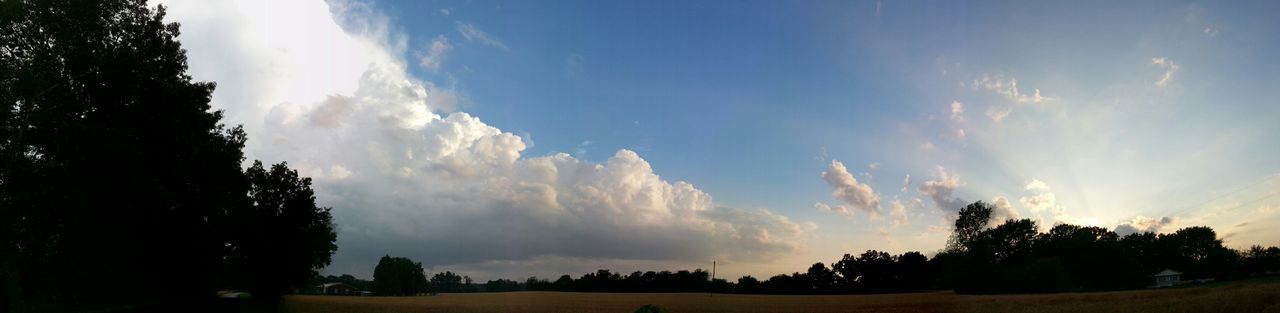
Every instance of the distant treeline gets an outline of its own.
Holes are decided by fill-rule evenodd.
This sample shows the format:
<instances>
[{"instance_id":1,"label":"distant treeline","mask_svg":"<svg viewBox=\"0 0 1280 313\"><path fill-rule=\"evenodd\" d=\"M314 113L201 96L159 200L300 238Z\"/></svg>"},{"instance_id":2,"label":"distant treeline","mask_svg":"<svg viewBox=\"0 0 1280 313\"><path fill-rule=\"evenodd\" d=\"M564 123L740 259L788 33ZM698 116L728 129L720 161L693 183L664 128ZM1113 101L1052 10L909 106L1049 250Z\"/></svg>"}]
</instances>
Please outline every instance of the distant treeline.
<instances>
[{"instance_id":1,"label":"distant treeline","mask_svg":"<svg viewBox=\"0 0 1280 313\"><path fill-rule=\"evenodd\" d=\"M436 273L426 280L420 265L403 258L384 257L379 269L394 263L414 265L403 270L404 277L420 276L422 283L394 291L373 289L383 295L447 292L560 291L593 292L703 292L781 294L836 294L902 292L951 289L961 293L1027 293L1116 290L1142 288L1151 284L1151 275L1166 269L1181 271L1183 280L1233 279L1280 272L1280 247L1253 246L1244 252L1224 247L1213 229L1203 226L1185 228L1166 234L1143 232L1121 236L1110 230L1099 227L1058 224L1041 234L1037 222L1028 219L1008 220L996 225L992 219L993 206L980 200L961 209L946 247L931 259L919 252L908 252L898 255L872 250L856 255L847 254L829 266L820 262L809 267L807 271L776 275L764 280L749 276L740 277L734 282L712 278L706 270L617 273L604 269L575 278L565 274L554 280L531 277L519 281L503 279L491 280L482 284L451 272ZM381 276L376 274L371 286L377 286Z\"/></svg>"}]
</instances>

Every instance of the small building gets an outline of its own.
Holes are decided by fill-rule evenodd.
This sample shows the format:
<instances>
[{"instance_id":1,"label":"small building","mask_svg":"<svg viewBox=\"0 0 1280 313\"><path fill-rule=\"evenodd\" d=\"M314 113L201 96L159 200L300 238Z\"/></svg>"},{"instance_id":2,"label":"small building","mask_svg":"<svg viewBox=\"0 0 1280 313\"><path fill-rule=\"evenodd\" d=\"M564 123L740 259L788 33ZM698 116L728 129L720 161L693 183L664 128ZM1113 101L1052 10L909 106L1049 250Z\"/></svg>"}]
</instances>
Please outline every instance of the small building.
<instances>
[{"instance_id":1,"label":"small building","mask_svg":"<svg viewBox=\"0 0 1280 313\"><path fill-rule=\"evenodd\" d=\"M317 286L321 294L332 295L354 295L358 294L356 288L350 285L344 283L338 282L331 283L327 283L323 284Z\"/></svg>"},{"instance_id":2,"label":"small building","mask_svg":"<svg viewBox=\"0 0 1280 313\"><path fill-rule=\"evenodd\" d=\"M1182 273L1171 269L1166 269L1156 274L1151 276L1152 280L1152 284L1151 287L1165 287L1177 285L1181 283L1181 277Z\"/></svg>"}]
</instances>

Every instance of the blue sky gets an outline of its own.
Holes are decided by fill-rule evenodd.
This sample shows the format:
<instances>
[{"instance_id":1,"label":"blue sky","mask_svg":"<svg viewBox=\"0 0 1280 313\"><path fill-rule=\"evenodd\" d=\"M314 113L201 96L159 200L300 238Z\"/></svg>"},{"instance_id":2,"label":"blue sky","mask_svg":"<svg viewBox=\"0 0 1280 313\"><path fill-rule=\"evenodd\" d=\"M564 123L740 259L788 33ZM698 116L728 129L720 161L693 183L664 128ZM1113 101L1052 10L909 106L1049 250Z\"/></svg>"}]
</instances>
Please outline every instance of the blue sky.
<instances>
[{"instance_id":1,"label":"blue sky","mask_svg":"<svg viewBox=\"0 0 1280 313\"><path fill-rule=\"evenodd\" d=\"M321 204L333 206L344 232L332 272L365 273L381 253L416 255L434 269L470 272L479 277L615 268L698 267L710 258L729 259L730 273L768 276L869 249L934 251L943 245L956 205L979 200L998 203L1002 217L1032 218L1045 227L1062 222L1158 232L1209 224L1233 247L1277 244L1280 196L1280 109L1271 91L1279 80L1280 8L1269 2L908 2L904 1L804 2L403 1L301 2L269 5L172 3L170 19L182 22L195 78L219 81L214 103L250 132L250 158L289 162L316 177ZM498 233L492 240L454 244L438 237L461 224ZM673 250L655 257L618 252L632 247ZM525 202L524 188L551 195L547 203ZM654 224L632 228L613 222L652 219ZM224 70L228 63L255 70L259 75ZM603 238L598 241L555 245L582 236ZM602 201L600 189L626 195ZM425 252L459 248L448 257ZM682 234L686 237L646 237L654 233ZM551 178L531 174L550 168ZM527 209L546 204L549 212Z\"/></svg>"}]
</instances>

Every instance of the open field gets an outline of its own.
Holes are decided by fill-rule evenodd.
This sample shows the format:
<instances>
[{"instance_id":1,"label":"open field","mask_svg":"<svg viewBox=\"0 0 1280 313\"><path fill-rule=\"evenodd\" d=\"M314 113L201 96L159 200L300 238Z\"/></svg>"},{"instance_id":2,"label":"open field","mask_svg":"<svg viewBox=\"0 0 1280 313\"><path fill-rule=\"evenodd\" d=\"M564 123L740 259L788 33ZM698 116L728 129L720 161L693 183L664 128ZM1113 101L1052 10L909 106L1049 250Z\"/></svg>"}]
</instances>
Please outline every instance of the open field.
<instances>
[{"instance_id":1,"label":"open field","mask_svg":"<svg viewBox=\"0 0 1280 313\"><path fill-rule=\"evenodd\" d=\"M958 295L948 292L876 295L823 295L807 296L765 295L734 295L718 294L713 297L694 293L660 294L531 292L463 294L449 294L419 297L373 297L289 296L282 305L282 312L304 313L407 312L631 312L646 304L653 304L671 312L1118 312L1129 313L1152 312L1280 312L1280 285L1268 280L1225 283L1216 286L1136 291L1034 295Z\"/></svg>"}]
</instances>

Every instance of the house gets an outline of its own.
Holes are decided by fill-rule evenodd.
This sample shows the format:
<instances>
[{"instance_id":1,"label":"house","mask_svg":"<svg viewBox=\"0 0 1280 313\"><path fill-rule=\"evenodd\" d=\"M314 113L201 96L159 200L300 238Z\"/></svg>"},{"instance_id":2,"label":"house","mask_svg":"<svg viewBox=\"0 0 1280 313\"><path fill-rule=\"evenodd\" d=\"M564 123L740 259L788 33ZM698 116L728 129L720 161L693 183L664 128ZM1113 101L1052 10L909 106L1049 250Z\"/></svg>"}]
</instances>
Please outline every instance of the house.
<instances>
[{"instance_id":1,"label":"house","mask_svg":"<svg viewBox=\"0 0 1280 313\"><path fill-rule=\"evenodd\" d=\"M322 284L317 286L321 294L334 295L357 295L357 290L352 286L344 283L338 282L334 282L332 283L328 283Z\"/></svg>"},{"instance_id":2,"label":"house","mask_svg":"<svg viewBox=\"0 0 1280 313\"><path fill-rule=\"evenodd\" d=\"M1152 276L1152 282L1151 287L1164 287L1177 285L1181 283L1181 277L1182 273L1171 269L1166 269Z\"/></svg>"}]
</instances>

